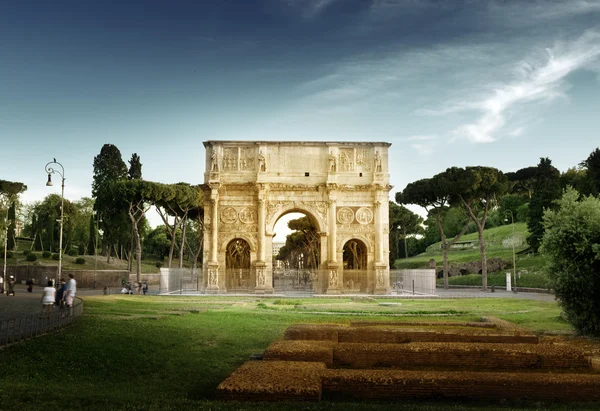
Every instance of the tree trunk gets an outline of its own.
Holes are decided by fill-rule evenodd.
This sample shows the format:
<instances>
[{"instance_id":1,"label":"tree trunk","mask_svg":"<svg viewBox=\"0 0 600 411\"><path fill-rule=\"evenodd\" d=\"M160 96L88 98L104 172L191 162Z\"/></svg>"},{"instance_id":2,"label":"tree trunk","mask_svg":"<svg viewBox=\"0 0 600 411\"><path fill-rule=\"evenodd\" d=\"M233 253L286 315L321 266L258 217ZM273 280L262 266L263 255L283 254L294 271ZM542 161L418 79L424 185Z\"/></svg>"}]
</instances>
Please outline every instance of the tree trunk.
<instances>
[{"instance_id":1,"label":"tree trunk","mask_svg":"<svg viewBox=\"0 0 600 411\"><path fill-rule=\"evenodd\" d=\"M487 290L487 267L486 250L486 246L483 235L483 227L482 229L478 223L477 225L479 242L480 250L482 265L482 290L485 291Z\"/></svg>"},{"instance_id":2,"label":"tree trunk","mask_svg":"<svg viewBox=\"0 0 600 411\"><path fill-rule=\"evenodd\" d=\"M187 226L186 222L186 218L185 217L181 219L182 231L182 239L180 248L179 253L179 268L182 268L183 266L184 249L185 241L186 230Z\"/></svg>"},{"instance_id":3,"label":"tree trunk","mask_svg":"<svg viewBox=\"0 0 600 411\"><path fill-rule=\"evenodd\" d=\"M482 266L482 290L487 292L487 268L486 247L484 238L483 233L488 212L488 207L490 202L487 198L483 210L483 215L481 221L479 221L472 207L465 200L461 198L463 204L465 208L466 208L471 219L475 223L478 232L478 236L479 244Z\"/></svg>"},{"instance_id":4,"label":"tree trunk","mask_svg":"<svg viewBox=\"0 0 600 411\"><path fill-rule=\"evenodd\" d=\"M178 223L178 219L175 215L171 232L171 242L168 260L168 268L171 268L174 251L176 239L176 231Z\"/></svg>"},{"instance_id":5,"label":"tree trunk","mask_svg":"<svg viewBox=\"0 0 600 411\"><path fill-rule=\"evenodd\" d=\"M446 239L441 221L441 216L438 214L436 217L436 224L440 233L441 237L441 245L443 256L443 271L444 289L449 289L448 276L449 272L448 255L448 248L449 248L447 244ZM437 277L437 271L436 273L436 279Z\"/></svg>"},{"instance_id":6,"label":"tree trunk","mask_svg":"<svg viewBox=\"0 0 600 411\"><path fill-rule=\"evenodd\" d=\"M405 254L405 259L408 258L407 245L406 235L407 236L406 228L404 228L403 231L404 248Z\"/></svg>"}]
</instances>

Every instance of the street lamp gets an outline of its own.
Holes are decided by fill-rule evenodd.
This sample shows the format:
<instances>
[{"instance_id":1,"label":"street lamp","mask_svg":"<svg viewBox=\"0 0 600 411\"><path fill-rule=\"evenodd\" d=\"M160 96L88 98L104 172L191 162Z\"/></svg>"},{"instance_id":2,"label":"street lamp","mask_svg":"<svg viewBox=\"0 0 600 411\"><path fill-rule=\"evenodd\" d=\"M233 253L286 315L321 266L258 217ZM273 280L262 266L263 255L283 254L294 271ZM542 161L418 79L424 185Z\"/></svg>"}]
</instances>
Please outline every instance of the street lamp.
<instances>
[{"instance_id":1,"label":"street lamp","mask_svg":"<svg viewBox=\"0 0 600 411\"><path fill-rule=\"evenodd\" d=\"M8 218L7 220L7 224L5 228L4 245L4 261L3 266L4 264L3 271L3 275L2 292L3 290L3 293L7 286L6 269L7 271L7 247L8 227Z\"/></svg>"},{"instance_id":2,"label":"street lamp","mask_svg":"<svg viewBox=\"0 0 600 411\"><path fill-rule=\"evenodd\" d=\"M97 264L97 245L99 240L98 239L100 232L99 225L102 221L99 214L97 214L96 223L96 229L94 247L94 289L96 288L96 284Z\"/></svg>"},{"instance_id":3,"label":"street lamp","mask_svg":"<svg viewBox=\"0 0 600 411\"><path fill-rule=\"evenodd\" d=\"M58 279L57 284L59 284L61 279L62 263L62 242L63 234L64 200L64 184L65 180L64 173L64 168L55 158L50 162L45 165L45 170L48 174L48 180L45 186L53 186L51 178L51 174L58 173L61 177L61 196L60 219L59 249ZM60 166L61 170L56 169L51 166L53 164Z\"/></svg>"},{"instance_id":4,"label":"street lamp","mask_svg":"<svg viewBox=\"0 0 600 411\"><path fill-rule=\"evenodd\" d=\"M515 246L516 241L515 232L514 219L513 214L511 210L506 210L505 215L509 213L510 213L512 230L512 234L511 243L512 247L513 267L513 278L514 290L516 293L516 261ZM509 221L506 218L505 221Z\"/></svg>"}]
</instances>

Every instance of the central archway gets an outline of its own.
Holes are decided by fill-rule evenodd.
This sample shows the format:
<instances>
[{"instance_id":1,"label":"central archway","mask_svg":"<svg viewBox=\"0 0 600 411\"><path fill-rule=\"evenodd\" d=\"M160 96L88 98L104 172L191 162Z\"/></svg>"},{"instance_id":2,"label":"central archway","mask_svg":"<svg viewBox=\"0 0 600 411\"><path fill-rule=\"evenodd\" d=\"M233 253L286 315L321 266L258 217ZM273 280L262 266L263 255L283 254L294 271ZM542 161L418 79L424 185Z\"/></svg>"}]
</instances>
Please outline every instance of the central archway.
<instances>
[{"instance_id":1,"label":"central archway","mask_svg":"<svg viewBox=\"0 0 600 411\"><path fill-rule=\"evenodd\" d=\"M321 290L319 272L321 257L321 236L313 217L297 210L293 210L284 213L278 218L273 229L272 263L273 267L273 287L276 292L315 292Z\"/></svg>"}]
</instances>

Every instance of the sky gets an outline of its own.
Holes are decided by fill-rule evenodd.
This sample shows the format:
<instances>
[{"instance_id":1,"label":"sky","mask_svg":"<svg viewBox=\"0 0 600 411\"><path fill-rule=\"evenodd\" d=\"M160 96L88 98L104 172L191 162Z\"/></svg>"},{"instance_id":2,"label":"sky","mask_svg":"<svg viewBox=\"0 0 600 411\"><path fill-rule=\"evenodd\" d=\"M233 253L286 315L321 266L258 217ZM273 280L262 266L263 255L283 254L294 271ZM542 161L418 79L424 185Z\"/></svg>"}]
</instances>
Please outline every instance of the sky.
<instances>
[{"instance_id":1,"label":"sky","mask_svg":"<svg viewBox=\"0 0 600 411\"><path fill-rule=\"evenodd\" d=\"M91 195L94 158L106 142L118 147L126 163L134 152L140 155L144 179L166 183L203 184L205 140L390 141L390 200L410 182L432 176L452 166L491 166L507 172L538 164L540 157L548 157L561 172L582 162L600 143L600 0L537 1L483 0L255 0L173 1L9 0L0 3L0 179L24 182L29 188L22 196L24 202L40 201L49 193L60 193L59 178L53 187L46 187L45 165L54 158L64 166L66 198L73 201Z\"/></svg>"}]
</instances>

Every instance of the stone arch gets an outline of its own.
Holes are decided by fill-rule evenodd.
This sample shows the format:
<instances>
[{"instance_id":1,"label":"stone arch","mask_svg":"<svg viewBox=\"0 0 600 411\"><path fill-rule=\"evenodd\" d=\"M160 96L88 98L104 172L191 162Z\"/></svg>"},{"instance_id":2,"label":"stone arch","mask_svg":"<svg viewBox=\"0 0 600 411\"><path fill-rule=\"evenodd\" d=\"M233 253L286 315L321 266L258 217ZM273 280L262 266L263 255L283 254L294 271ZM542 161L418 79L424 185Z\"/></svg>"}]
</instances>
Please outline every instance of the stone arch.
<instances>
[{"instance_id":1,"label":"stone arch","mask_svg":"<svg viewBox=\"0 0 600 411\"><path fill-rule=\"evenodd\" d=\"M317 233L318 234L323 232L318 217L317 217L304 209L299 207L288 207L287 209L283 209L276 213L273 217L271 223L272 225L269 226L270 232L274 233L275 227L281 218L288 214L295 213L301 214L309 218L313 223L316 227ZM319 236L317 252L316 258L317 266L310 269L318 269L323 260L323 242L325 242L321 236Z\"/></svg>"},{"instance_id":2,"label":"stone arch","mask_svg":"<svg viewBox=\"0 0 600 411\"><path fill-rule=\"evenodd\" d=\"M326 222L320 217L319 213L312 209L311 207L303 205L304 206L298 206L292 203L293 204L285 204L278 208L278 210L272 215L267 223L267 232L273 232L276 224L280 218L287 214L292 213L300 213L305 215L311 219L316 224L318 232L323 232L327 231L327 226Z\"/></svg>"},{"instance_id":3,"label":"stone arch","mask_svg":"<svg viewBox=\"0 0 600 411\"><path fill-rule=\"evenodd\" d=\"M367 256L373 254L373 248L374 246L371 239L367 236L363 234L353 234L351 235L346 235L342 237L338 240L337 248L336 252L339 254L343 254L343 249L345 245L348 241L354 240L358 240L362 242L366 247Z\"/></svg>"},{"instance_id":4,"label":"stone arch","mask_svg":"<svg viewBox=\"0 0 600 411\"><path fill-rule=\"evenodd\" d=\"M229 243L233 240L237 238L241 239L246 241L250 247L251 253L255 254L257 249L256 240L252 236L245 233L233 233L221 237L219 244L219 250L225 252Z\"/></svg>"},{"instance_id":5,"label":"stone arch","mask_svg":"<svg viewBox=\"0 0 600 411\"><path fill-rule=\"evenodd\" d=\"M247 292L253 288L251 267L252 259L250 245L247 240L235 235L227 244L225 252L225 281L227 290L238 292ZM231 255L235 253L240 253L236 255Z\"/></svg>"},{"instance_id":6,"label":"stone arch","mask_svg":"<svg viewBox=\"0 0 600 411\"><path fill-rule=\"evenodd\" d=\"M343 246L351 237L365 244L370 275L368 292L386 293L385 278L389 270L386 255L388 251L389 221L388 192L392 188L389 184L388 151L390 144L385 142L265 141L211 141L203 142L206 149L204 182L201 186L204 196L205 221L203 267L207 280L205 284L207 293L228 292L225 282L227 244L234 238L244 240L251 248L251 284L247 290L258 294L278 292L274 282L273 237L276 223L283 215L294 212L301 213L311 219L319 235L319 261L314 280L316 293L340 294L341 288Z\"/></svg>"},{"instance_id":7,"label":"stone arch","mask_svg":"<svg viewBox=\"0 0 600 411\"><path fill-rule=\"evenodd\" d=\"M366 292L370 284L370 273L373 271L369 269L370 263L368 247L365 239L359 239L358 236L353 236L344 241L341 252L342 256L342 262L343 282L341 285L345 293L361 293Z\"/></svg>"}]
</instances>

